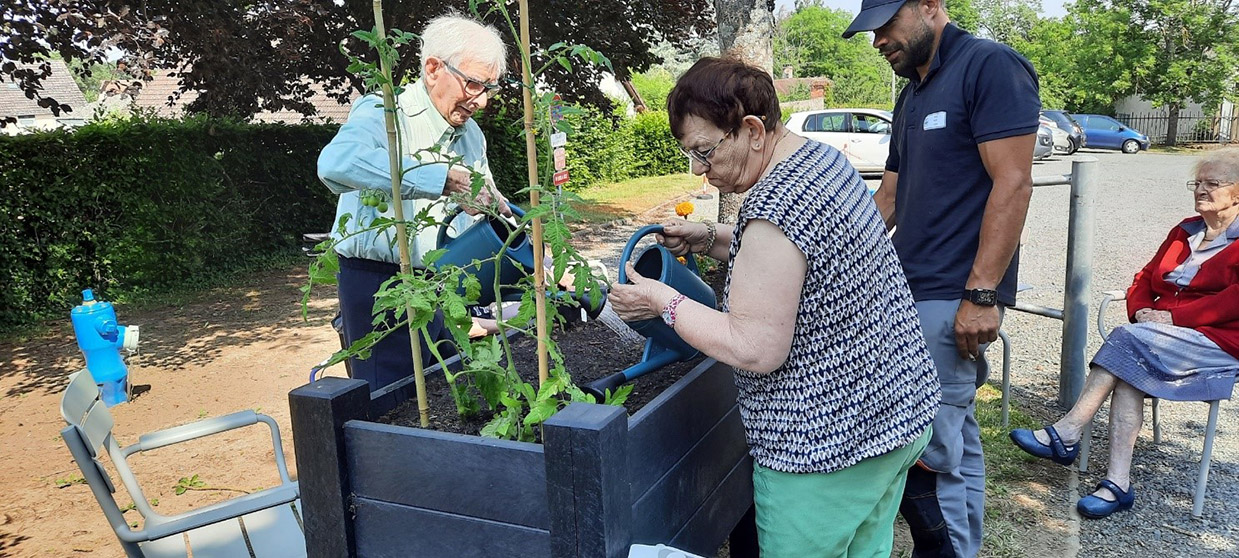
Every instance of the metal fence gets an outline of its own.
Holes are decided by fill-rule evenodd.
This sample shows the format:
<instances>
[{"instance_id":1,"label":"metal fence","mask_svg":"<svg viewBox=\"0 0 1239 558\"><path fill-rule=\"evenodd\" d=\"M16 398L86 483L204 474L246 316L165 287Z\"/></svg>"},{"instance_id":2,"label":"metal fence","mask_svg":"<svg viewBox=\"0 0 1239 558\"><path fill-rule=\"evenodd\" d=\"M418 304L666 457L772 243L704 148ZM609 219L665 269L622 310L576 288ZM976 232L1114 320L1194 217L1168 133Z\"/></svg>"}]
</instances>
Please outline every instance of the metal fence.
<instances>
[{"instance_id":1,"label":"metal fence","mask_svg":"<svg viewBox=\"0 0 1239 558\"><path fill-rule=\"evenodd\" d=\"M1230 116L1208 115L1200 113L1181 112L1178 118L1177 131L1175 135L1175 143L1229 143L1239 141L1239 115ZM1169 115L1162 113L1148 113L1146 114L1118 114L1116 119L1133 129L1148 135L1153 144L1168 144Z\"/></svg>"}]
</instances>

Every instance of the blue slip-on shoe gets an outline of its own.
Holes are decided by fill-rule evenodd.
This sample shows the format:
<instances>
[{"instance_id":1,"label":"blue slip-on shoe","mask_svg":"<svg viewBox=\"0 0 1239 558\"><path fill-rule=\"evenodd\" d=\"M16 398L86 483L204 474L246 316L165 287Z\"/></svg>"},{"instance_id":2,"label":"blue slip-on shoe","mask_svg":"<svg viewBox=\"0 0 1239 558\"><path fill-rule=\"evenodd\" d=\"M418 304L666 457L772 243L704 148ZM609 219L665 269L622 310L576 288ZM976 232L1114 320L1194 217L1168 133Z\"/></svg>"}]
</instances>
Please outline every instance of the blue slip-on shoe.
<instances>
[{"instance_id":1,"label":"blue slip-on shoe","mask_svg":"<svg viewBox=\"0 0 1239 558\"><path fill-rule=\"evenodd\" d=\"M1049 445L1044 444L1037 440L1032 430L1024 429L1018 429L1011 431L1009 435L1012 441L1023 450L1033 456L1050 459L1062 465L1069 466L1075 461L1079 453L1079 443L1068 447L1064 444L1053 426L1046 426L1044 429L1047 433L1051 441Z\"/></svg>"},{"instance_id":2,"label":"blue slip-on shoe","mask_svg":"<svg viewBox=\"0 0 1239 558\"><path fill-rule=\"evenodd\" d=\"M1104 479L1098 484L1098 489L1105 488L1109 490L1116 496L1117 500L1107 500L1098 496L1091 494L1080 499L1077 504L1077 510L1082 516L1092 519L1099 519L1107 517L1117 511L1122 511L1132 508L1134 503L1134 486L1129 486L1129 489L1125 492L1109 479Z\"/></svg>"}]
</instances>

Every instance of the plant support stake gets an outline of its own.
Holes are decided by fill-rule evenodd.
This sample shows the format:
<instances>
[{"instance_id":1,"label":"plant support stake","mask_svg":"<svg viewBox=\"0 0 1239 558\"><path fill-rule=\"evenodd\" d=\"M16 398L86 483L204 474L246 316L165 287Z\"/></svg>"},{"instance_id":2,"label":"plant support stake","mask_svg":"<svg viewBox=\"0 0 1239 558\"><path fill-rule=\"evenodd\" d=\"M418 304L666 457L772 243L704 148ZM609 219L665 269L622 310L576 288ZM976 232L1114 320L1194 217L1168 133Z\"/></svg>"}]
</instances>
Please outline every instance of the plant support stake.
<instances>
[{"instance_id":1,"label":"plant support stake","mask_svg":"<svg viewBox=\"0 0 1239 558\"><path fill-rule=\"evenodd\" d=\"M395 120L396 111L390 62L380 49L379 57L383 76L382 89L384 108L384 117L388 141L388 150L394 215L396 226L400 260L400 270L406 284L411 267L411 262L400 189L402 180L401 158ZM411 350L414 369L416 394L421 427L429 427L429 411L425 385L424 366L420 350L419 331L414 328L410 319L408 327L411 343ZM374 13L376 33L381 41L386 41L386 33L382 12L382 0L373 0L372 4ZM406 315L410 317L414 316L414 307L406 307Z\"/></svg>"},{"instance_id":2,"label":"plant support stake","mask_svg":"<svg viewBox=\"0 0 1239 558\"><path fill-rule=\"evenodd\" d=\"M540 194L538 182L537 149L533 130L534 112L532 94L534 83L532 77L530 46L528 0L519 0L519 7L522 74L523 84L524 126L528 164L531 209L536 208L540 205ZM539 386L548 379L549 367L548 349L545 342L548 334L545 297L546 289L544 262L543 226L540 217L532 218L532 237L535 266L534 264L537 346L539 378Z\"/></svg>"}]
</instances>

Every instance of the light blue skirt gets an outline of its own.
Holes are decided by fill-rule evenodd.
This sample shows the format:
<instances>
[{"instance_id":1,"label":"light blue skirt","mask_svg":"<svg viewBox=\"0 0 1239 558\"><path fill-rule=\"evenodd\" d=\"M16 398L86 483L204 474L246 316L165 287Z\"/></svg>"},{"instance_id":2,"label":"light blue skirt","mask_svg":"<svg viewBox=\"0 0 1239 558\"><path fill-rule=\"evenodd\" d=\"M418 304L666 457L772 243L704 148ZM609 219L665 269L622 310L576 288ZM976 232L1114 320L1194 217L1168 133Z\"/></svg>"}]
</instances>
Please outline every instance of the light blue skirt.
<instances>
[{"instance_id":1,"label":"light blue skirt","mask_svg":"<svg viewBox=\"0 0 1239 558\"><path fill-rule=\"evenodd\" d=\"M1135 323L1116 327L1091 361L1137 389L1157 398L1186 401L1206 401L1230 398L1239 368L1239 360L1227 353L1201 333L1191 328L1155 323Z\"/></svg>"}]
</instances>

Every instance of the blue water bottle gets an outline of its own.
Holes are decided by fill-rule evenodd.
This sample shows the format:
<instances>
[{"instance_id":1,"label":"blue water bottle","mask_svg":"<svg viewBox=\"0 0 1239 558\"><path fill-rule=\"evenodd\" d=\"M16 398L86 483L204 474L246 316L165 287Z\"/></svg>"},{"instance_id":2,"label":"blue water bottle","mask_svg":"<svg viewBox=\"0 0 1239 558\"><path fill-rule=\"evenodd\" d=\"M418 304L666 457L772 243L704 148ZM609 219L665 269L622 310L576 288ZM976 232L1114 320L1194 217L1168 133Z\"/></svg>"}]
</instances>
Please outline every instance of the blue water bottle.
<instances>
[{"instance_id":1,"label":"blue water bottle","mask_svg":"<svg viewBox=\"0 0 1239 558\"><path fill-rule=\"evenodd\" d=\"M138 326L123 326L118 324L113 305L107 302L95 300L91 289L84 289L82 304L73 308L71 318L78 346L85 356L87 369L101 391L101 400L109 407L128 401L129 389L127 369L120 354L121 349L136 350L138 342Z\"/></svg>"}]
</instances>

